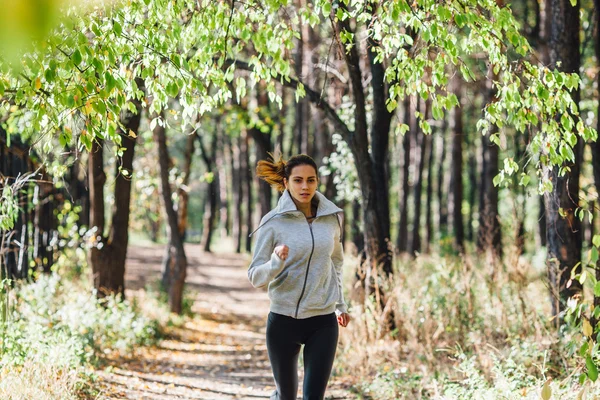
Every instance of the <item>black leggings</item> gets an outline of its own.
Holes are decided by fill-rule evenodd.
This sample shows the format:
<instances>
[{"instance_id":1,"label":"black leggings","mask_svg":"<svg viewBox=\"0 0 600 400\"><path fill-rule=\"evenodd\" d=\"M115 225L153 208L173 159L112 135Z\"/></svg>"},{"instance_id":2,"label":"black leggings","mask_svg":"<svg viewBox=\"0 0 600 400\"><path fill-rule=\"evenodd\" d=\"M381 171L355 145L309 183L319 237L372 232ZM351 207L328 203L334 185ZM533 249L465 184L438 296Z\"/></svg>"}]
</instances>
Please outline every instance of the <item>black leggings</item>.
<instances>
[{"instance_id":1,"label":"black leggings","mask_svg":"<svg viewBox=\"0 0 600 400\"><path fill-rule=\"evenodd\" d=\"M297 319L271 312L268 317L267 330L267 348L277 388L270 400L296 400L298 385L298 373L297 368L299 352L304 343L304 367L303 400L323 400L332 368L338 340L338 326L335 313L303 319Z\"/></svg>"}]
</instances>

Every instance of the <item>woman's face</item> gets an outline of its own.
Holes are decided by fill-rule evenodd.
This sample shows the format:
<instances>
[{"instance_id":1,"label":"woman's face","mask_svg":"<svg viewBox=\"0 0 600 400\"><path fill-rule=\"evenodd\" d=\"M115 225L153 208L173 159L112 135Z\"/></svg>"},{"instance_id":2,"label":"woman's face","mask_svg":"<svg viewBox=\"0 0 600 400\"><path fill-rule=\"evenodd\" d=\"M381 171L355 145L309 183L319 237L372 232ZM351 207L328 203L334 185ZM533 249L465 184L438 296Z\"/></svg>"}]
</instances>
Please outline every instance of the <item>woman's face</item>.
<instances>
[{"instance_id":1,"label":"woman's face","mask_svg":"<svg viewBox=\"0 0 600 400\"><path fill-rule=\"evenodd\" d=\"M317 175L315 169L309 165L298 165L291 170L289 180L284 179L285 186L294 200L298 203L303 204L309 204L314 196L317 189L318 181Z\"/></svg>"}]
</instances>

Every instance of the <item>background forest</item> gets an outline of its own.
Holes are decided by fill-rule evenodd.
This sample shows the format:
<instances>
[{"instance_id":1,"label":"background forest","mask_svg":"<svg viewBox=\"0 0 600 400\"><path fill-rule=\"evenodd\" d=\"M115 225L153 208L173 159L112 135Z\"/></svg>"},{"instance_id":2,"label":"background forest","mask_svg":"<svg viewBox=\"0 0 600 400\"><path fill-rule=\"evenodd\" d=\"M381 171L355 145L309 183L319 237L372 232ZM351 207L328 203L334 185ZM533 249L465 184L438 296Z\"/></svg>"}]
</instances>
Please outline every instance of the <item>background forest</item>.
<instances>
[{"instance_id":1,"label":"background forest","mask_svg":"<svg viewBox=\"0 0 600 400\"><path fill-rule=\"evenodd\" d=\"M49 1L42 11L29 2L9 16L2 31L0 160L2 301L0 307L1 394L15 393L46 364L45 380L61 387L54 398L40 383L39 399L95 396L93 374L86 366L100 366L106 354L155 343L165 325L181 323L156 314L184 314L190 307L184 289L190 263L185 244L199 243L204 253L252 253L250 234L276 202L279 194L254 176L256 163L272 154L310 154L320 167L320 190L345 210L346 293L354 322L342 335L334 375L348 378L347 398L530 399L588 399L600 394L598 386L600 295L598 197L600 181L599 113L600 59L599 2L590 0L446 1L283 0L243 1L143 0L107 4ZM165 247L160 282L162 293L148 289L147 307L139 307L126 286L127 248L133 244Z\"/></svg>"}]
</instances>

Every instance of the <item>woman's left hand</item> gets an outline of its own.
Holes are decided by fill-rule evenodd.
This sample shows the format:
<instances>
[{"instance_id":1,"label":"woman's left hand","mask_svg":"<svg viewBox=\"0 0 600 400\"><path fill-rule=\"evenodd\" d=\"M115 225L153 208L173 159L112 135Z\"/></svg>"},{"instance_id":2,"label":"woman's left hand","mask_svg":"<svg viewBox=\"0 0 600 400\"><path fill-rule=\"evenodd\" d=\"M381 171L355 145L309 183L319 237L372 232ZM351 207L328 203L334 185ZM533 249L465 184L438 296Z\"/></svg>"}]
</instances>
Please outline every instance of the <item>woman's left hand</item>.
<instances>
[{"instance_id":1,"label":"woman's left hand","mask_svg":"<svg viewBox=\"0 0 600 400\"><path fill-rule=\"evenodd\" d=\"M347 313L343 313L338 316L337 317L338 324L342 326L342 327L346 327L350 321L350 315Z\"/></svg>"}]
</instances>

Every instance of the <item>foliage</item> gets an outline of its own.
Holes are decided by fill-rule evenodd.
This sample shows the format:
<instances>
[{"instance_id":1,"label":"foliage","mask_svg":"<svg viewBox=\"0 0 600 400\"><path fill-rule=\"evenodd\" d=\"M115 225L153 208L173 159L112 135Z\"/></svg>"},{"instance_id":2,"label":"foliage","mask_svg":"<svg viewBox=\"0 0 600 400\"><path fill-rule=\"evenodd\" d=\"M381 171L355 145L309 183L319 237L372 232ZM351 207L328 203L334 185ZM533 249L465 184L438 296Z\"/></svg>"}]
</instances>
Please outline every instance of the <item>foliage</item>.
<instances>
[{"instance_id":1,"label":"foliage","mask_svg":"<svg viewBox=\"0 0 600 400\"><path fill-rule=\"evenodd\" d=\"M57 221L57 235L51 244L55 249L56 258L53 263L52 270L65 279L78 278L88 271L87 267L87 251L92 247L103 244L97 242L96 228L88 229L86 226L79 223L79 215L81 212L81 206L74 206L70 201L66 200L59 209L55 210L55 214Z\"/></svg>"},{"instance_id":2,"label":"foliage","mask_svg":"<svg viewBox=\"0 0 600 400\"><path fill-rule=\"evenodd\" d=\"M600 326L597 322L600 317L600 306L595 305L596 298L600 297L600 282L597 278L596 271L598 264L600 244L600 235L594 235L591 248L586 251L587 255L583 259L582 268L578 269L581 263L573 267L571 271L571 278L566 285L571 286L573 280L577 280L588 292L587 297L585 291L581 296L569 298L562 316L567 324L565 328L569 334L570 342L567 348L569 356L580 357L585 363L585 368L578 377L581 383L587 380L594 382L598 379L598 365L600 365ZM582 219L587 215L581 208L576 214Z\"/></svg>"},{"instance_id":3,"label":"foliage","mask_svg":"<svg viewBox=\"0 0 600 400\"><path fill-rule=\"evenodd\" d=\"M576 133L589 140L597 134L578 119L578 111L568 92L579 85L579 77L535 65L524 58L532 51L508 7L500 7L494 0L437 2L428 0L390 2L382 4L362 0L318 1L303 7L294 7L289 0L249 1L241 2L176 0L120 2L77 15L70 8L66 21L48 37L40 51L32 52L23 57L21 73L16 74L5 63L0 81L0 95L4 95L4 108L9 114L8 133L46 134L42 144L49 151L56 136L63 145L74 144L88 150L94 137L109 138L119 144L120 111L125 108L133 110L132 99L143 99L150 116L169 106L169 99L177 99L180 107L170 112L179 115L182 126L193 123L198 112L202 114L232 99L234 91L241 100L258 81L263 82L272 102L282 104L275 85L275 78L282 83L290 82L291 62L289 55L302 24L314 26L328 19L335 23L353 19L358 23L356 32L339 31L340 43L347 51L356 46L356 35L365 35L375 43L376 62L383 63L389 88L388 110L393 111L404 97L413 94L432 100L433 119L442 119L444 110L457 106L457 98L447 87L452 64L466 80L473 80L478 73L464 60L482 52L489 60L497 95L496 101L486 105L485 116L477 126L485 135L493 124L501 128L507 123L521 132L541 125L541 131L534 130L530 152L541 155L536 161L539 169L545 165L560 165L572 159ZM508 162L496 181L499 185L506 176L518 173L518 165ZM250 70L249 76L236 74L236 59L244 61ZM421 127L427 134L431 130L429 121L419 114ZM549 190L552 183L542 178L541 190ZM305 92L303 84L294 84L301 98ZM498 134L492 134L492 141L499 143ZM406 125L398 124L396 129L405 130Z\"/></svg>"},{"instance_id":4,"label":"foliage","mask_svg":"<svg viewBox=\"0 0 600 400\"><path fill-rule=\"evenodd\" d=\"M360 189L353 156L350 150L339 134L334 133L332 136L332 143L336 146L336 150L323 160L324 165L320 169L320 175L325 176L334 175L333 180L337 190L338 196L337 200L344 200L352 201L356 200L361 201Z\"/></svg>"},{"instance_id":5,"label":"foliage","mask_svg":"<svg viewBox=\"0 0 600 400\"><path fill-rule=\"evenodd\" d=\"M40 276L35 283L19 284L13 293L16 297L12 304L5 336L2 340L3 353L0 360L0 374L12 377L1 382L0 392L14 388L17 380L23 381L26 377L48 380L44 382L30 382L22 387L22 391L46 390L47 396L50 389L42 389L46 383L51 388L57 376L70 376L84 371L88 366L97 364L101 356L114 352L131 352L138 346L152 343L157 339L158 323L143 316L128 301L121 301L112 296L99 301L95 295L53 274ZM87 378L83 377L81 382L74 378L73 383L69 390L80 389ZM24 376L18 376L15 372L21 370L25 371ZM41 377L37 373L43 373Z\"/></svg>"}]
</instances>

